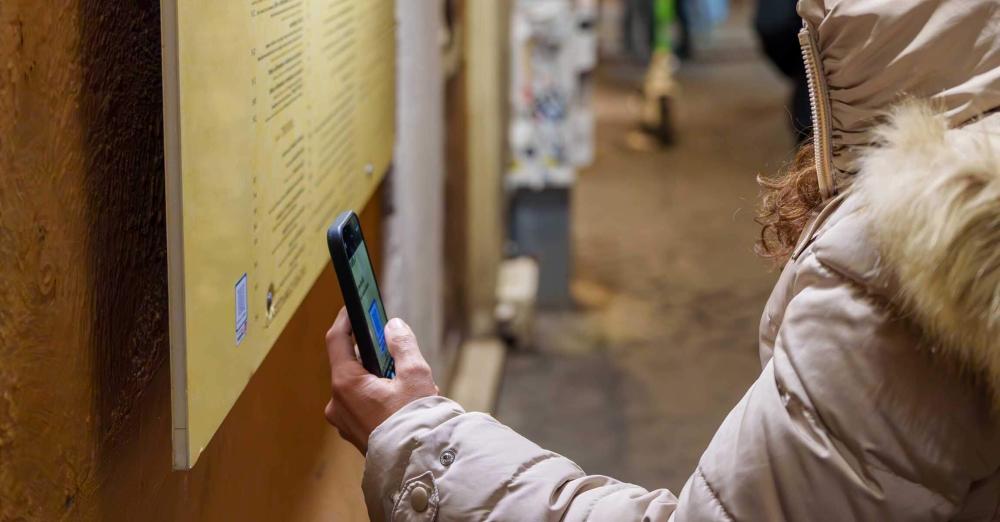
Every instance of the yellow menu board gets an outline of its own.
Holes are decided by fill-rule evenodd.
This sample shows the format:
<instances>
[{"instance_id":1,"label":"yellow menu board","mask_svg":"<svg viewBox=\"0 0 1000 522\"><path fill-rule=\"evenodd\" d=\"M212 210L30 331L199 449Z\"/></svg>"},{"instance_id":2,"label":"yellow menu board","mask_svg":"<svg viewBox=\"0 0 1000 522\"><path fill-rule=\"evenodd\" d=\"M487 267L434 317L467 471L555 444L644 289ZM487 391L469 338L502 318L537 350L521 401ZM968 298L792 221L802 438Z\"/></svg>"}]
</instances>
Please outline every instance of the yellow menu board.
<instances>
[{"instance_id":1,"label":"yellow menu board","mask_svg":"<svg viewBox=\"0 0 1000 522\"><path fill-rule=\"evenodd\" d=\"M324 232L342 210L362 207L390 165L393 144L395 44L394 2L382 0L162 0L166 177L170 311L173 452L175 469L191 468L329 259Z\"/></svg>"}]
</instances>

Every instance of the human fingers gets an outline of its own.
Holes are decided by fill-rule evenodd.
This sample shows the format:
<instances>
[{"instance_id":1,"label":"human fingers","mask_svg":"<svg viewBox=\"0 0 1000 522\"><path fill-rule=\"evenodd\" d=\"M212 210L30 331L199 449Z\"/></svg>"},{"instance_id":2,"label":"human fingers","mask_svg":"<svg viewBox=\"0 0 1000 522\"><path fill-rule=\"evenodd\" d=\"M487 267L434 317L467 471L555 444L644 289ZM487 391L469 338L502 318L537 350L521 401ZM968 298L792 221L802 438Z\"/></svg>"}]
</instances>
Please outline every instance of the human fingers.
<instances>
[{"instance_id":1,"label":"human fingers","mask_svg":"<svg viewBox=\"0 0 1000 522\"><path fill-rule=\"evenodd\" d=\"M367 438L371 431L362 429L361 423L344 404L339 404L337 399L333 398L328 402L324 413L329 424L336 428L340 437L354 445L364 455L367 449Z\"/></svg>"},{"instance_id":2,"label":"human fingers","mask_svg":"<svg viewBox=\"0 0 1000 522\"><path fill-rule=\"evenodd\" d=\"M421 353L414 334L409 326L399 318L393 318L386 325L385 332L390 353L394 357L397 374L403 376L416 374L430 376L430 369L428 364Z\"/></svg>"},{"instance_id":3,"label":"human fingers","mask_svg":"<svg viewBox=\"0 0 1000 522\"><path fill-rule=\"evenodd\" d=\"M351 334L351 327L346 308L342 307L339 312L333 324L326 333L326 346L330 365L332 370L341 365L352 361L357 362L354 351L354 345L353 338Z\"/></svg>"}]
</instances>

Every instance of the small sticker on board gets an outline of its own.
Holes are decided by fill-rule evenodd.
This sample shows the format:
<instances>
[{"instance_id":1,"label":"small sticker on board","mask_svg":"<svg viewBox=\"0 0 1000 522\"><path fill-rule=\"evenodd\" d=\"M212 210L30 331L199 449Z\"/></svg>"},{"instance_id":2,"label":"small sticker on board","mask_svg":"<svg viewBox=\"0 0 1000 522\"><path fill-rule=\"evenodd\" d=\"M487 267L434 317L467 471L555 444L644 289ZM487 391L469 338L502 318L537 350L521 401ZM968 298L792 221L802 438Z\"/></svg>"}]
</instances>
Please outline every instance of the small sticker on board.
<instances>
[{"instance_id":1,"label":"small sticker on board","mask_svg":"<svg viewBox=\"0 0 1000 522\"><path fill-rule=\"evenodd\" d=\"M247 305L248 301L247 292L247 274L244 273L235 286L235 338L237 347L241 343L245 336L247 331L248 313Z\"/></svg>"}]
</instances>

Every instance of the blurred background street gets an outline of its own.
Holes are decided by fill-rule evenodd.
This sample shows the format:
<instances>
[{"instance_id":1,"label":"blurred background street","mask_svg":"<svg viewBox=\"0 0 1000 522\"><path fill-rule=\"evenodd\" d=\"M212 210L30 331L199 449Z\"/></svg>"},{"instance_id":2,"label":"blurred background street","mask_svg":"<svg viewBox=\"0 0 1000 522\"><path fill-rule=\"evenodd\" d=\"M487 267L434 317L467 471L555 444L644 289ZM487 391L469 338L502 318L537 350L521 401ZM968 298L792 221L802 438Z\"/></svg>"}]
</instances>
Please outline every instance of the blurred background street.
<instances>
[{"instance_id":1,"label":"blurred background street","mask_svg":"<svg viewBox=\"0 0 1000 522\"><path fill-rule=\"evenodd\" d=\"M650 488L667 487L679 492L718 425L761 370L756 345L760 313L777 273L751 250L759 228L753 220L759 190L754 175L773 173L788 157L794 145L785 107L791 88L761 56L753 30L751 5L735 3L729 20L676 73L681 87L675 114L677 141L670 149L652 145L635 130L636 102L645 67L626 60L604 59L597 72L594 95L596 126L594 163L580 172L571 202L573 258L571 290L576 304L570 311L539 311L532 345L509 353L496 410L499 419L540 445L573 459L588 473L605 474Z\"/></svg>"}]
</instances>

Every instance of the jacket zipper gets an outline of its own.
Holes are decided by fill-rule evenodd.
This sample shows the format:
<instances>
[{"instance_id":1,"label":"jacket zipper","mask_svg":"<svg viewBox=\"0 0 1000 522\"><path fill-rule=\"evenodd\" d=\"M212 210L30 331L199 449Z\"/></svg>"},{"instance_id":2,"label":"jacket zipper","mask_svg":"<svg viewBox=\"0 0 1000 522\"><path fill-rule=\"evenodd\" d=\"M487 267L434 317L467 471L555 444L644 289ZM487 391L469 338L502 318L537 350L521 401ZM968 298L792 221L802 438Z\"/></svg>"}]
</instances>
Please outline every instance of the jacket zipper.
<instances>
[{"instance_id":1,"label":"jacket zipper","mask_svg":"<svg viewBox=\"0 0 1000 522\"><path fill-rule=\"evenodd\" d=\"M824 200L829 199L837 192L832 174L832 165L830 111L829 99L818 51L812 32L805 22L802 29L798 35L806 73L809 99L811 110L815 163L820 194Z\"/></svg>"}]
</instances>

